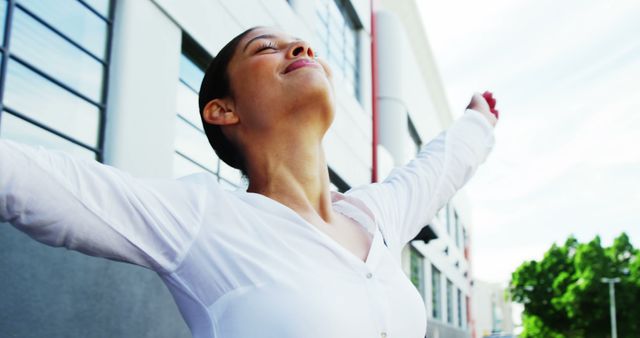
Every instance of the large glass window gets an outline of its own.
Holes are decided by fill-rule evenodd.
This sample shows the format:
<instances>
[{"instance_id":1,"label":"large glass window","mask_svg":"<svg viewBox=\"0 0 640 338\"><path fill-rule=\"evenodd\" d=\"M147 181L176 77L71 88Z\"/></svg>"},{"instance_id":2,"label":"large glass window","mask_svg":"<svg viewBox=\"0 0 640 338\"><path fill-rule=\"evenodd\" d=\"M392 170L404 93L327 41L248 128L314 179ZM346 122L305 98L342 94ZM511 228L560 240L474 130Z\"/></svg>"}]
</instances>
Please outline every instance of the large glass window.
<instances>
[{"instance_id":1,"label":"large glass window","mask_svg":"<svg viewBox=\"0 0 640 338\"><path fill-rule=\"evenodd\" d=\"M439 269L432 265L432 275L431 273L432 281L432 314L433 318L438 319L442 319L441 308L442 310L441 293L442 295L441 280L441 273Z\"/></svg>"},{"instance_id":2,"label":"large glass window","mask_svg":"<svg viewBox=\"0 0 640 338\"><path fill-rule=\"evenodd\" d=\"M329 62L335 82L343 82L347 84L346 88L351 94L360 99L359 70L359 43L358 34L359 26L355 18L355 14L348 1L342 0L317 0L316 9L316 32L319 39L320 45L315 47L317 54Z\"/></svg>"},{"instance_id":3,"label":"large glass window","mask_svg":"<svg viewBox=\"0 0 640 338\"><path fill-rule=\"evenodd\" d=\"M200 117L198 103L198 92L206 67L212 58L189 37L184 34L183 39L183 51L180 58L180 68L177 86L176 129L174 160L173 172L175 177L206 171L216 176L220 184L226 189L235 190L246 186L239 171L227 165L218 158L209 143L204 131Z\"/></svg>"},{"instance_id":4,"label":"large glass window","mask_svg":"<svg viewBox=\"0 0 640 338\"><path fill-rule=\"evenodd\" d=\"M82 1L76 0L17 0L13 1L0 1L1 64L0 77L0 137L13 139L24 143L41 145L66 151L77 156L102 159L102 142L111 22L111 0Z\"/></svg>"},{"instance_id":5,"label":"large glass window","mask_svg":"<svg viewBox=\"0 0 640 338\"><path fill-rule=\"evenodd\" d=\"M410 278L415 287L419 290L420 294L424 297L424 268L423 270L424 259L423 255L415 248L411 247L410 252Z\"/></svg>"},{"instance_id":6,"label":"large glass window","mask_svg":"<svg viewBox=\"0 0 640 338\"><path fill-rule=\"evenodd\" d=\"M462 328L464 327L463 316L463 304L462 306L463 298L462 293L460 289L457 289L457 322L458 326Z\"/></svg>"},{"instance_id":7,"label":"large glass window","mask_svg":"<svg viewBox=\"0 0 640 338\"><path fill-rule=\"evenodd\" d=\"M453 290L453 286L452 282L448 279L447 278L446 287L447 309L447 322L451 324L453 324L454 320L453 312L454 308L454 302L453 297L454 295Z\"/></svg>"}]
</instances>

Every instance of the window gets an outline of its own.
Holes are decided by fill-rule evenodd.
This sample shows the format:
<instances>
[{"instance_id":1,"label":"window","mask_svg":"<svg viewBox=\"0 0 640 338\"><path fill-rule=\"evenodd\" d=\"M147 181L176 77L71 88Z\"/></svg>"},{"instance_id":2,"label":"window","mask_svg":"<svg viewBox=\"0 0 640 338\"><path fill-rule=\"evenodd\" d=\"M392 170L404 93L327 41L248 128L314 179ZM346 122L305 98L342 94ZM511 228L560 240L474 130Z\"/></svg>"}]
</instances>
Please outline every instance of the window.
<instances>
[{"instance_id":1,"label":"window","mask_svg":"<svg viewBox=\"0 0 640 338\"><path fill-rule=\"evenodd\" d=\"M18 1L0 1L0 66L0 137L12 139L29 144L36 144L68 152L75 156L102 160L102 146L111 28L111 0L80 1L76 0L22 0Z\"/></svg>"},{"instance_id":2,"label":"window","mask_svg":"<svg viewBox=\"0 0 640 338\"><path fill-rule=\"evenodd\" d=\"M232 191L245 186L239 171L227 165L218 158L211 147L205 134L200 117L198 102L198 91L206 68L211 59L208 53L187 35L183 33L182 53L180 57L179 79L177 85L176 130L173 173L175 177L206 171L216 176L222 187Z\"/></svg>"},{"instance_id":3,"label":"window","mask_svg":"<svg viewBox=\"0 0 640 338\"><path fill-rule=\"evenodd\" d=\"M418 250L411 246L410 251L410 277L411 281L418 290L424 299L424 271L423 266L424 258L422 254Z\"/></svg>"},{"instance_id":4,"label":"window","mask_svg":"<svg viewBox=\"0 0 640 338\"><path fill-rule=\"evenodd\" d=\"M355 11L351 7L349 1L343 0L317 0L316 11L316 32L319 39L320 45L315 47L318 55L328 61L332 71L335 83L342 82L347 84L347 90L360 101L361 98L359 80L359 41L358 37L359 23L356 19Z\"/></svg>"},{"instance_id":5,"label":"window","mask_svg":"<svg viewBox=\"0 0 640 338\"><path fill-rule=\"evenodd\" d=\"M465 328L468 327L467 322L468 324L470 316L471 310L471 305L470 298L469 296L465 296L465 310L466 308L465 315L465 322L463 327Z\"/></svg>"},{"instance_id":6,"label":"window","mask_svg":"<svg viewBox=\"0 0 640 338\"><path fill-rule=\"evenodd\" d=\"M463 226L462 229L462 238L463 250L465 259L469 260L469 253L470 255L469 248L469 237L465 226Z\"/></svg>"},{"instance_id":7,"label":"window","mask_svg":"<svg viewBox=\"0 0 640 338\"><path fill-rule=\"evenodd\" d=\"M453 316L453 286L452 282L448 279L447 280L446 288L447 306L447 322L451 324L453 324L454 319Z\"/></svg>"},{"instance_id":8,"label":"window","mask_svg":"<svg viewBox=\"0 0 640 338\"><path fill-rule=\"evenodd\" d=\"M463 224L462 229L462 242L464 247L465 247L469 244L468 241L469 240L468 235L466 229L466 228Z\"/></svg>"},{"instance_id":9,"label":"window","mask_svg":"<svg viewBox=\"0 0 640 338\"><path fill-rule=\"evenodd\" d=\"M441 308L442 308L441 297L442 292L441 285L441 272L436 267L432 265L432 308L432 314L433 318L438 319L442 319Z\"/></svg>"},{"instance_id":10,"label":"window","mask_svg":"<svg viewBox=\"0 0 640 338\"><path fill-rule=\"evenodd\" d=\"M463 308L462 303L463 299L461 290L457 288L457 322L458 326L462 328L464 327L463 316L463 311L462 313Z\"/></svg>"}]
</instances>

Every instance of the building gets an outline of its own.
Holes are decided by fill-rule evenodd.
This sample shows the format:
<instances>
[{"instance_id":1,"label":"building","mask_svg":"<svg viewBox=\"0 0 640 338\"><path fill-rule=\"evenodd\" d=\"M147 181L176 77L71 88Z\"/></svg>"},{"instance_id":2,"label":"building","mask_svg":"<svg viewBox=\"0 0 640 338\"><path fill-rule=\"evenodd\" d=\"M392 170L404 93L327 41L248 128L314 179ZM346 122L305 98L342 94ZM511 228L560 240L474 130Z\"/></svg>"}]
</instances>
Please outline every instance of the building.
<instances>
[{"instance_id":1,"label":"building","mask_svg":"<svg viewBox=\"0 0 640 338\"><path fill-rule=\"evenodd\" d=\"M0 0L0 67L0 137L65 151L80 157L98 160L142 177L171 178L203 170L217 176L220 184L232 190L245 187L240 174L217 159L205 139L197 111L197 92L204 68L220 48L235 35L254 25L278 26L309 41L334 70L337 104L336 118L324 141L334 189L343 190L369 182L410 159L420 146L453 121L413 0L383 1L373 15L371 0L58 0ZM88 337L99 331L110 337L189 337L189 333L165 287L153 273L124 264L119 264L41 245L6 225L0 238L0 328L10 337ZM405 249L406 270L422 293L429 315L429 337L468 337L469 328L469 305L468 208L463 195L456 196L417 240ZM402 63L393 61L392 48L404 59ZM374 82L380 86L375 97L372 93ZM372 50L373 30L379 33ZM379 137L373 130L378 123Z\"/></svg>"},{"instance_id":2,"label":"building","mask_svg":"<svg viewBox=\"0 0 640 338\"><path fill-rule=\"evenodd\" d=\"M380 125L380 143L392 159L393 165L402 165L414 156L419 147L433 137L452 122L452 118L435 62L429 46L421 18L415 1L382 0L382 8L375 15L378 51L379 87L378 97ZM474 321L470 314L471 294L471 277L469 229L470 223L469 204L463 193L458 193L450 202L404 251L405 270L423 296L428 315L427 338L444 337L449 338L470 337Z\"/></svg>"},{"instance_id":3,"label":"building","mask_svg":"<svg viewBox=\"0 0 640 338\"><path fill-rule=\"evenodd\" d=\"M474 301L473 306L473 311L475 319L475 333L477 338L486 337L515 337L514 332L519 321L516 317L518 311L514 306L507 289L501 283L490 283L478 280L475 280L472 288L472 292Z\"/></svg>"}]
</instances>

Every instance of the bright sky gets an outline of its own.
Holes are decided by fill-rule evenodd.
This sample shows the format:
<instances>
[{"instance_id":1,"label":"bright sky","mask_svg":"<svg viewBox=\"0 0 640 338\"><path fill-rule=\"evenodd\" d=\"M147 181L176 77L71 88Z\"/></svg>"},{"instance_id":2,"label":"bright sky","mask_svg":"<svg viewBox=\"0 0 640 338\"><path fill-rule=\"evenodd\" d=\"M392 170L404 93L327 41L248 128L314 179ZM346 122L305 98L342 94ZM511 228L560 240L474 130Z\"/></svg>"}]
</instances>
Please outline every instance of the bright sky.
<instances>
[{"instance_id":1,"label":"bright sky","mask_svg":"<svg viewBox=\"0 0 640 338\"><path fill-rule=\"evenodd\" d=\"M502 116L496 130L496 144L492 153L465 189L473 205L472 243L474 277L488 281L507 282L512 271L526 259L540 259L553 242L562 243L572 233L584 242L599 234L607 246L620 232L627 231L636 247L640 247L640 1L634 0L531 0L521 1L503 0L467 1L416 0L422 9L428 34L453 111L463 112L473 92L491 89Z\"/></svg>"}]
</instances>

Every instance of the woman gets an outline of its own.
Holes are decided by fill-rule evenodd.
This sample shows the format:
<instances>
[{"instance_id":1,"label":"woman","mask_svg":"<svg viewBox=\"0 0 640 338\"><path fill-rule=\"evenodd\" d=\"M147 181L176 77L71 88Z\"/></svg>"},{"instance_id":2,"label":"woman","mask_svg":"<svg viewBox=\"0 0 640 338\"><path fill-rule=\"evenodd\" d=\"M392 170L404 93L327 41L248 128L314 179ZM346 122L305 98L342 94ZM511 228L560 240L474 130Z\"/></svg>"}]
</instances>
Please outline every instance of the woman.
<instances>
[{"instance_id":1,"label":"woman","mask_svg":"<svg viewBox=\"0 0 640 338\"><path fill-rule=\"evenodd\" d=\"M329 176L321 141L332 121L335 109L329 68L305 42L271 28L253 28L238 36L222 49L205 74L200 94L200 111L208 138L221 159L244 172L249 180L248 191L229 192L221 189L210 174L196 174L176 180L138 180L114 168L7 141L0 141L0 217L43 243L74 249L88 254L140 265L155 270L171 291L194 337L252 338L257 337L389 337L416 338L425 336L426 316L422 299L400 268L400 250L464 184L487 155L493 143L493 127L497 121L487 101L476 93L465 115L421 150L417 158L406 166L394 170L383 183L368 185L342 194L329 191Z\"/></svg>"}]
</instances>

